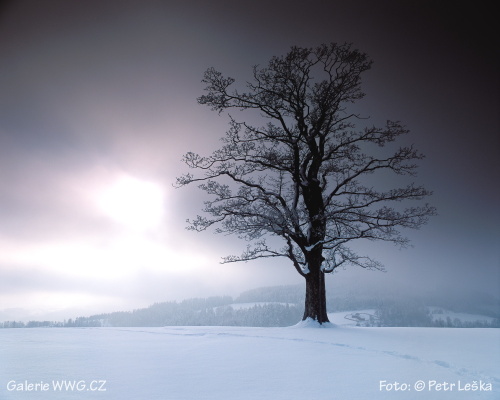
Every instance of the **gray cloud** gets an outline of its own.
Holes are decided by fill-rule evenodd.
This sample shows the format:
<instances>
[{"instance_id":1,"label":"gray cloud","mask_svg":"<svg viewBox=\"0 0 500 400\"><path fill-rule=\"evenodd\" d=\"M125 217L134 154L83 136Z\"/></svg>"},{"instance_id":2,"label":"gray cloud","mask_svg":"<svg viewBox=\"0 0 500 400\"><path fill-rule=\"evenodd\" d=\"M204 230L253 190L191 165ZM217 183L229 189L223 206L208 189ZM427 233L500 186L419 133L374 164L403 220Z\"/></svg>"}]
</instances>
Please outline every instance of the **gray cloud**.
<instances>
[{"instance_id":1,"label":"gray cloud","mask_svg":"<svg viewBox=\"0 0 500 400\"><path fill-rule=\"evenodd\" d=\"M419 232L409 232L416 248L402 252L364 244L360 246L385 262L389 271L379 282L417 282L421 285L472 285L494 291L500 286L498 274L498 184L498 82L490 51L497 47L487 23L473 27L477 15L456 5L452 11L432 2L396 6L391 2L314 2L305 9L302 1L276 2L229 5L222 1L168 2L151 0L136 2L111 1L61 2L24 1L10 2L0 20L0 245L16 249L8 258L39 245L76 243L107 248L123 234L120 227L99 214L86 196L97 185L122 173L159 184L165 191L166 217L158 234L168 248L179 250L179 255L206 251L214 266L173 278L172 272L144 268L114 283L90 278L78 280L70 269L63 274L42 263L16 266L0 260L0 279L4 296L40 290L89 294L101 299L107 295L140 305L165 298L213 294L267 283L296 282L293 267L281 278L285 263L274 269L274 263L239 266L232 270L217 266L219 256L239 252L246 244L210 233L196 234L184 231L185 219L199 213L203 200L195 189L175 190L170 186L183 169L180 157L189 150L205 153L216 147L227 126L227 120L196 104L196 97L203 93L202 72L211 65L236 78L248 79L253 64L265 63L271 56L284 53L293 44L309 46L328 41L352 41L376 61L365 80L366 98L358 107L376 120L401 119L413 132L408 139L426 154L418 180L436 192L432 200L441 214ZM337 274L332 278L356 283L357 271ZM467 15L471 25L454 22Z\"/></svg>"}]
</instances>

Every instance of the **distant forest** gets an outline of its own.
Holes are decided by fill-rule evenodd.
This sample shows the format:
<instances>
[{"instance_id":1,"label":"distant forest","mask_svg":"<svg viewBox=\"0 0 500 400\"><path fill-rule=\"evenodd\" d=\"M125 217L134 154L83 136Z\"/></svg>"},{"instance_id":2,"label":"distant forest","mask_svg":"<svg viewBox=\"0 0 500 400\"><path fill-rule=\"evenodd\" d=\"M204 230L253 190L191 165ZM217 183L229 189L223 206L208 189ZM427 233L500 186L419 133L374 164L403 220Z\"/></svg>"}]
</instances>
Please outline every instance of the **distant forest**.
<instances>
[{"instance_id":1,"label":"distant forest","mask_svg":"<svg viewBox=\"0 0 500 400\"><path fill-rule=\"evenodd\" d=\"M243 326L270 327L291 326L302 320L304 295L302 285L283 286L258 288L243 293L236 298L225 296L189 299L181 301L156 303L146 308L81 317L60 322L48 321L38 321L22 322L10 321L0 322L0 328L65 327L149 327L172 326ZM343 311L374 310L373 317L359 325L365 326L412 327L429 327L500 328L499 300L493 297L484 295L456 298L449 296L403 297L386 294L349 291L343 294L338 294L327 299L327 305L330 313ZM432 315L442 313L439 308L459 313L477 314L490 317L490 321L463 321L457 318L443 317Z\"/></svg>"}]
</instances>

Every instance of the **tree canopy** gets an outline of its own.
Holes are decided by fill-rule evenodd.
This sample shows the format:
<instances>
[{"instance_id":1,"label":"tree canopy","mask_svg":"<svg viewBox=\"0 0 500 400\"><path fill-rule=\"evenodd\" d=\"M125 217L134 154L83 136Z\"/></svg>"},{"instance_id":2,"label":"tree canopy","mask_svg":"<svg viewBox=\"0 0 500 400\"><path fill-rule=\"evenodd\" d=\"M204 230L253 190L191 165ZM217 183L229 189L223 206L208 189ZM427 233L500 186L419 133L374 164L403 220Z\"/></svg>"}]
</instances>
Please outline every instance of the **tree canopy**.
<instances>
[{"instance_id":1,"label":"tree canopy","mask_svg":"<svg viewBox=\"0 0 500 400\"><path fill-rule=\"evenodd\" d=\"M253 80L246 83L246 89L233 89L236 80L212 68L206 70L203 81L207 93L198 98L198 102L220 113L228 110L229 128L222 140L223 146L207 157L190 152L182 158L189 168L200 171L200 175L186 174L177 179L178 187L197 182L209 196L204 209L205 214L189 221L190 229L201 231L214 226L217 233L234 234L250 242L243 254L224 257L225 262L245 261L270 257L288 257L298 273L305 277L332 272L339 267L353 264L366 268L384 268L377 261L366 255L358 255L348 245L358 239L390 241L402 246L409 242L399 228L419 228L436 211L429 204L420 204L404 207L400 204L403 200L421 200L432 193L422 186L411 183L385 190L375 187L378 181L372 177L383 172L414 177L421 154L411 145L385 151L379 151L410 131L398 121L387 121L384 126L366 126L366 118L349 111L349 105L365 97L361 87L361 75L373 65L367 55L346 44L331 43L312 48L293 47L286 55L272 58L266 67L253 66ZM238 119L232 114L244 112L250 116L244 120ZM272 237L282 238L281 245L276 246L268 240Z\"/></svg>"}]
</instances>

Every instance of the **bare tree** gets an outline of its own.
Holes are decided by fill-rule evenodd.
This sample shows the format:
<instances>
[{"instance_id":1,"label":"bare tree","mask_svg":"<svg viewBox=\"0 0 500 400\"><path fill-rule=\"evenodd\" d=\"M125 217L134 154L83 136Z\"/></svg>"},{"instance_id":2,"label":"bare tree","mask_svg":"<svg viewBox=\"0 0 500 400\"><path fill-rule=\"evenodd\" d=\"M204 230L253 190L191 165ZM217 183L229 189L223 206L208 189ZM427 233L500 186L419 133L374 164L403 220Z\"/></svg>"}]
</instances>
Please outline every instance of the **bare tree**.
<instances>
[{"instance_id":1,"label":"bare tree","mask_svg":"<svg viewBox=\"0 0 500 400\"><path fill-rule=\"evenodd\" d=\"M372 269L383 269L382 265L369 257L358 255L347 246L351 241L361 239L389 241L404 246L408 241L397 228L419 228L435 211L433 207L425 205L402 208L399 203L403 200L420 200L432 193L413 183L403 187L380 191L371 186L368 177L386 171L399 175L415 175L416 161L424 156L412 147L401 147L381 157L377 146L382 148L409 131L398 122L388 121L383 128L373 126L357 129L355 123L363 120L359 115L348 112L347 106L365 96L360 89L360 75L371 67L371 59L348 44L331 44L313 48L294 47L284 56L272 58L267 67L253 67L253 81L247 83L244 91L229 88L235 81L210 67L204 74L207 93L197 100L219 112L234 109L244 112L255 110L262 125L238 121L229 114L230 127L223 139L223 146L206 157L190 152L182 160L191 168L200 171L200 176L185 174L177 179L177 186L183 186L196 182L210 196L203 211L209 216L199 216L188 223L191 230L202 231L214 225L217 233L235 234L251 243L241 255L224 257L223 262L237 262L272 257L287 257L306 282L305 310L303 319L311 318L321 323L328 322L325 291L325 274L350 264ZM282 239L278 246L268 238L275 236Z\"/></svg>"}]
</instances>

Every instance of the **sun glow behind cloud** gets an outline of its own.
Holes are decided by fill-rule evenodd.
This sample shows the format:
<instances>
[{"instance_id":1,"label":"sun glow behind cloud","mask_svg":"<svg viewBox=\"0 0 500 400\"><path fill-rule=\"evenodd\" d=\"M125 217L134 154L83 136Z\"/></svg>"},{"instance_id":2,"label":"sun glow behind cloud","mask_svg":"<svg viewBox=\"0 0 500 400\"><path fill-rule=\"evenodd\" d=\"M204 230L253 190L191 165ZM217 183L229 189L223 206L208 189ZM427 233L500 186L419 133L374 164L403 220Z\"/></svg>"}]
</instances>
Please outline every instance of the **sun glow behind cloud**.
<instances>
[{"instance_id":1,"label":"sun glow behind cloud","mask_svg":"<svg viewBox=\"0 0 500 400\"><path fill-rule=\"evenodd\" d=\"M164 216L164 194L162 188L155 183L141 180L128 175L123 175L117 179L110 185L99 192L96 197L96 201L98 209L107 216L126 227L136 230L143 230L155 227L161 224Z\"/></svg>"},{"instance_id":2,"label":"sun glow behind cloud","mask_svg":"<svg viewBox=\"0 0 500 400\"><path fill-rule=\"evenodd\" d=\"M80 200L74 212L96 223L93 230L85 232L70 232L64 237L39 238L36 242L29 243L14 238L0 237L0 263L9 267L8 275L11 282L23 282L27 290L35 290L38 301L57 309L98 303L105 309L107 304L116 304L113 310L128 298L134 305L134 295L143 296L142 301L151 302L169 299L169 295L174 292L178 281L185 282L190 274L202 275L219 260L213 253L200 251L193 252L189 245L184 244L179 235L170 231L170 224L165 202L166 194L165 189L160 183L138 179L121 171L104 168L95 168L64 182L67 195ZM25 303L33 302L33 297L11 296L10 301L4 300L0 292L0 301L3 307L23 307ZM147 290L147 285L154 285L146 296L135 292ZM149 277L146 283L141 282L141 276ZM51 292L46 286L59 288ZM177 239L174 243L171 239L172 235Z\"/></svg>"}]
</instances>

